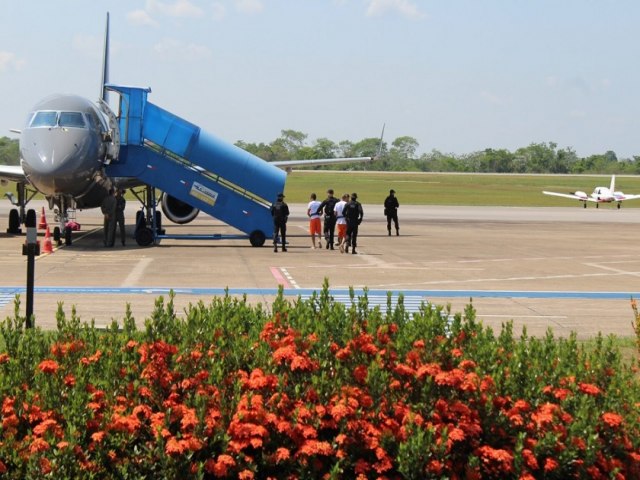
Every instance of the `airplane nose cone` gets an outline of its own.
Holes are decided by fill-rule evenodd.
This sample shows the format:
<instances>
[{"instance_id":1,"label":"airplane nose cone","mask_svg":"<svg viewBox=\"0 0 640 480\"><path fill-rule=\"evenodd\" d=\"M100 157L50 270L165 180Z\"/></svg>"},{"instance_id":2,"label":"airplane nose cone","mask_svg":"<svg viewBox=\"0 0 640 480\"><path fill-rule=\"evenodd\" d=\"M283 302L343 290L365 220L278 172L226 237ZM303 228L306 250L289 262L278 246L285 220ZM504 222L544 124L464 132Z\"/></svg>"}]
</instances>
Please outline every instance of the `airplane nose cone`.
<instances>
[{"instance_id":1,"label":"airplane nose cone","mask_svg":"<svg viewBox=\"0 0 640 480\"><path fill-rule=\"evenodd\" d=\"M20 142L20 150L23 167L31 182L43 193L50 194L64 192L79 179L91 174L99 162L98 158L99 142L94 137L89 130L54 127L52 128L36 128L24 130Z\"/></svg>"}]
</instances>

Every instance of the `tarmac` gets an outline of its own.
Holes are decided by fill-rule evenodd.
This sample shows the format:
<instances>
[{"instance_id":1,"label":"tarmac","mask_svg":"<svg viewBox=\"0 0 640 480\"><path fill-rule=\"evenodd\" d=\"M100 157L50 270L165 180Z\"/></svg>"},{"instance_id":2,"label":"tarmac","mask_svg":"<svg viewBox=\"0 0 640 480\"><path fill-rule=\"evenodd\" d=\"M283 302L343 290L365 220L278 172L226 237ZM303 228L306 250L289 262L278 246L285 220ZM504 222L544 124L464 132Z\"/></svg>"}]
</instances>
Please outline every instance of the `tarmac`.
<instances>
[{"instance_id":1,"label":"tarmac","mask_svg":"<svg viewBox=\"0 0 640 480\"><path fill-rule=\"evenodd\" d=\"M584 209L580 206L553 208L400 206L400 236L388 236L382 206L363 204L365 218L360 228L357 256L324 249L311 249L305 204L289 204L292 213L288 225L288 252L274 253L269 240L263 248L250 247L248 239L218 240L164 239L156 246L141 248L132 239L136 202L130 201L127 207L127 245L104 248L100 209L77 212L80 232L74 232L73 245L55 247L53 252L36 257L34 311L36 327L54 330L59 301L68 316L73 308L82 321L94 321L99 327L122 321L128 303L139 328L154 310L157 297L167 298L173 288L175 311L181 316L190 303L208 302L227 291L268 309L281 284L288 299L306 298L328 281L335 300L349 303L348 290L352 286L359 294L366 287L370 304L386 309L388 291L394 304L402 293L409 316L423 304L444 306L453 313L462 312L470 302L475 307L477 319L497 330L510 319L517 335L526 327L527 334L540 336L552 329L555 336L566 336L575 331L579 338L591 338L599 333L631 337L633 316L629 299L640 297L640 255L638 247L640 209L609 206ZM13 317L15 295L20 295L20 313L24 316L27 257L22 254L23 236L6 235L4 227L0 236L0 318ZM202 213L192 224L178 225L165 221L163 227L171 234L238 234L236 230ZM9 201L0 202L0 222L8 223ZM35 209L39 220L44 202L32 201L28 206ZM51 231L54 225L53 213L45 210ZM38 233L42 244L44 231Z\"/></svg>"}]
</instances>

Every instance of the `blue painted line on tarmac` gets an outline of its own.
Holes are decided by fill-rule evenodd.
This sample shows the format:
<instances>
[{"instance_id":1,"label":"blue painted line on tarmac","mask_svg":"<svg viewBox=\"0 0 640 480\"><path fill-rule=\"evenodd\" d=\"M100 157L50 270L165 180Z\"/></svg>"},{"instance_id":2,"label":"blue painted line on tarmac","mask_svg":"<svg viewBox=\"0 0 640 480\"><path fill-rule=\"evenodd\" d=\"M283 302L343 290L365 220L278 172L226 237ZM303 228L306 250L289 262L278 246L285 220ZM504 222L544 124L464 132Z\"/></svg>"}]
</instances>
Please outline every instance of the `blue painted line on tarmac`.
<instances>
[{"instance_id":1,"label":"blue painted line on tarmac","mask_svg":"<svg viewBox=\"0 0 640 480\"><path fill-rule=\"evenodd\" d=\"M608 300L636 298L640 298L640 291L630 292L584 291L526 291L504 290L380 290L368 289L367 296L386 296L390 292L394 298L401 294L406 298L417 297L426 298L456 298L460 297L479 298L526 298L549 299L579 299ZM59 287L35 287L34 293L49 294L84 294L165 295L172 291L178 294L187 295L210 296L223 295L227 292L232 295L277 295L278 288L209 288L157 287L83 287L61 286ZM322 289L284 289L283 293L288 296L299 296L308 297L315 293L319 294ZM12 300L15 295L25 293L25 287L14 287L0 287L0 296L7 296ZM331 296L349 296L349 289L329 289ZM364 289L354 289L354 294L361 297L364 293Z\"/></svg>"}]
</instances>

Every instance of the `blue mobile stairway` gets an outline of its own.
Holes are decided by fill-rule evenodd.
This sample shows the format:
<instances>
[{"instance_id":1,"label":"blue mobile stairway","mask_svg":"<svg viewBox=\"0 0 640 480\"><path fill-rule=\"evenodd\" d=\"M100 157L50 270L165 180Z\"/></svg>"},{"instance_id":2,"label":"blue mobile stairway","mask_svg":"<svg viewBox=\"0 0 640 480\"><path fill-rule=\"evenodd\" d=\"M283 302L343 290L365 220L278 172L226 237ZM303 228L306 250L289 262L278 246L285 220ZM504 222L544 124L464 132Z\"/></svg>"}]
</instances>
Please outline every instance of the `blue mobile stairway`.
<instances>
[{"instance_id":1,"label":"blue mobile stairway","mask_svg":"<svg viewBox=\"0 0 640 480\"><path fill-rule=\"evenodd\" d=\"M286 176L285 172L248 152L206 133L196 126L147 101L147 95L151 89L109 85L108 89L120 94L120 111L118 115L120 134L120 149L118 159L106 167L108 177L134 178L149 186L149 191L155 192L155 188L222 221L244 233L253 246L261 246L273 233L273 225L269 207L279 192L283 192ZM140 244L149 244L161 238L179 238L161 234L159 229L149 228L145 230L154 236L147 241L136 238ZM153 211L148 214L155 220L155 197L151 202ZM213 235L207 238L222 237Z\"/></svg>"}]
</instances>

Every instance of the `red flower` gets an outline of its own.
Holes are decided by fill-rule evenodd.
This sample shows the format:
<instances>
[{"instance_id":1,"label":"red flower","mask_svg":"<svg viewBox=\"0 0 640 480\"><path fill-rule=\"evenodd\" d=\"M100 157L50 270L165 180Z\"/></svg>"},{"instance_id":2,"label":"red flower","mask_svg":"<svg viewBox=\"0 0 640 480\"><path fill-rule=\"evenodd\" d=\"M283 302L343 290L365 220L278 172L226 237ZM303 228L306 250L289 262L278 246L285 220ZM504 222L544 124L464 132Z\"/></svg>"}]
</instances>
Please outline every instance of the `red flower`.
<instances>
[{"instance_id":1,"label":"red flower","mask_svg":"<svg viewBox=\"0 0 640 480\"><path fill-rule=\"evenodd\" d=\"M59 367L59 365L56 361L52 360L44 360L38 365L38 369L42 372L46 374L54 374L58 371Z\"/></svg>"},{"instance_id":2,"label":"red flower","mask_svg":"<svg viewBox=\"0 0 640 480\"><path fill-rule=\"evenodd\" d=\"M579 390L583 393L588 394L586 395L596 396L602 393L601 389L595 385L587 383L580 383L579 386Z\"/></svg>"},{"instance_id":3,"label":"red flower","mask_svg":"<svg viewBox=\"0 0 640 480\"><path fill-rule=\"evenodd\" d=\"M36 453L45 451L49 449L50 447L49 443L45 440L41 438L38 438L34 439L29 448L30 453L34 454Z\"/></svg>"},{"instance_id":4,"label":"red flower","mask_svg":"<svg viewBox=\"0 0 640 480\"><path fill-rule=\"evenodd\" d=\"M289 449L282 447L281 447L277 449L275 456L276 463L279 463L283 461L288 460L290 457L290 453Z\"/></svg>"},{"instance_id":5,"label":"red flower","mask_svg":"<svg viewBox=\"0 0 640 480\"><path fill-rule=\"evenodd\" d=\"M552 472L556 470L559 466L558 462L555 459L547 457L545 461L544 470L546 472Z\"/></svg>"},{"instance_id":6,"label":"red flower","mask_svg":"<svg viewBox=\"0 0 640 480\"><path fill-rule=\"evenodd\" d=\"M225 477L228 475L229 469L235 467L236 463L232 456L224 454L218 456L217 460L214 462L209 460L205 466L205 468L208 472L213 474L217 477Z\"/></svg>"},{"instance_id":7,"label":"red flower","mask_svg":"<svg viewBox=\"0 0 640 480\"><path fill-rule=\"evenodd\" d=\"M530 469L532 470L536 470L540 467L539 466L537 459L534 453L529 449L523 449L522 452L522 457L526 466Z\"/></svg>"},{"instance_id":8,"label":"red flower","mask_svg":"<svg viewBox=\"0 0 640 480\"><path fill-rule=\"evenodd\" d=\"M185 450L185 446L183 443L172 436L166 443L165 452L169 455L181 455Z\"/></svg>"},{"instance_id":9,"label":"red flower","mask_svg":"<svg viewBox=\"0 0 640 480\"><path fill-rule=\"evenodd\" d=\"M615 413L607 412L602 415L602 419L608 426L612 428L616 428L620 426L623 422L623 417L620 415Z\"/></svg>"},{"instance_id":10,"label":"red flower","mask_svg":"<svg viewBox=\"0 0 640 480\"><path fill-rule=\"evenodd\" d=\"M299 454L309 456L317 455L332 456L334 452L331 446L328 442L324 441L319 441L311 439L306 441L300 448L298 452Z\"/></svg>"},{"instance_id":11,"label":"red flower","mask_svg":"<svg viewBox=\"0 0 640 480\"><path fill-rule=\"evenodd\" d=\"M353 374L356 381L361 384L364 384L366 381L368 371L366 366L362 365L358 365L354 370Z\"/></svg>"}]
</instances>

